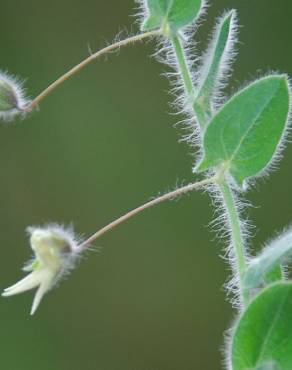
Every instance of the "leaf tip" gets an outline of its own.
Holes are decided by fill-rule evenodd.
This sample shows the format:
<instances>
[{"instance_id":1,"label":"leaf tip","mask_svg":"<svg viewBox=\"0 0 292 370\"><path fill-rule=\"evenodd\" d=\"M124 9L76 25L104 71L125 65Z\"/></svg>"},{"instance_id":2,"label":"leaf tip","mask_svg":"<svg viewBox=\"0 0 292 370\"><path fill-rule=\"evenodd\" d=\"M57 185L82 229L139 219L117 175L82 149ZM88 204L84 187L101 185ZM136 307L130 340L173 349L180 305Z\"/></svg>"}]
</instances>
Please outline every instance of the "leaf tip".
<instances>
[{"instance_id":1,"label":"leaf tip","mask_svg":"<svg viewBox=\"0 0 292 370\"><path fill-rule=\"evenodd\" d=\"M232 21L233 20L237 17L237 13L236 9L232 9L228 10L223 16L223 19Z\"/></svg>"}]
</instances>

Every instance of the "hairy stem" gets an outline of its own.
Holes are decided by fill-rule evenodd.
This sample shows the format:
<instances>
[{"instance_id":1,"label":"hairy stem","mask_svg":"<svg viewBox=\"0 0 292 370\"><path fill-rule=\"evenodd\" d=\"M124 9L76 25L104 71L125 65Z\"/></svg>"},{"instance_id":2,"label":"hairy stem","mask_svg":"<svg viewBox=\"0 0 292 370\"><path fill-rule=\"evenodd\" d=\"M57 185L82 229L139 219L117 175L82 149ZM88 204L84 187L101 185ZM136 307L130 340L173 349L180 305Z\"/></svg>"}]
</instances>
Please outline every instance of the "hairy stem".
<instances>
[{"instance_id":1,"label":"hairy stem","mask_svg":"<svg viewBox=\"0 0 292 370\"><path fill-rule=\"evenodd\" d=\"M216 181L217 177L212 177L202 181L194 183L189 184L185 186L163 195L152 200L144 204L139 207L134 209L115 220L95 233L91 236L79 246L80 250L86 249L89 245L105 234L110 231L117 226L143 211L165 201L171 200L183 194L196 190Z\"/></svg>"},{"instance_id":2,"label":"hairy stem","mask_svg":"<svg viewBox=\"0 0 292 370\"><path fill-rule=\"evenodd\" d=\"M207 123L206 118L206 113L201 105L195 104L196 91L191 76L191 72L187 60L186 54L183 47L182 43L178 35L172 35L171 40L175 54L175 56L177 61L178 69L181 75L188 98L190 104L195 114L201 129L202 130L204 129Z\"/></svg>"},{"instance_id":3,"label":"hairy stem","mask_svg":"<svg viewBox=\"0 0 292 370\"><path fill-rule=\"evenodd\" d=\"M178 35L172 35L171 40L175 53L179 70L183 81L186 92L190 101L190 103L193 103L194 98L195 94L195 91L188 64L185 52L180 39Z\"/></svg>"},{"instance_id":4,"label":"hairy stem","mask_svg":"<svg viewBox=\"0 0 292 370\"><path fill-rule=\"evenodd\" d=\"M248 302L248 293L242 289L243 284L242 284L247 261L246 260L246 254L244 244L243 235L239 218L239 213L230 187L227 181L221 182L219 188L223 198L224 205L228 213L231 235L231 243L233 247L236 261L236 269L235 274L238 274L239 280L239 287L241 298L243 305ZM177 61L178 69L181 75L189 101L192 103L192 107L198 123L202 131L204 130L207 124L206 120L208 107L204 107L203 103L198 107L194 104L195 90L191 76L191 73L186 58L186 54L178 36L176 35L171 37L171 40Z\"/></svg>"},{"instance_id":5,"label":"hairy stem","mask_svg":"<svg viewBox=\"0 0 292 370\"><path fill-rule=\"evenodd\" d=\"M92 62L102 56L113 51L114 50L133 43L141 41L159 34L160 31L151 31L135 35L130 37L112 44L102 49L91 55L77 65L72 68L67 72L60 77L50 85L35 98L24 108L22 110L26 112L30 112L34 108L38 106L41 101L45 98L53 91L71 77L76 74L85 67Z\"/></svg>"},{"instance_id":6,"label":"hairy stem","mask_svg":"<svg viewBox=\"0 0 292 370\"><path fill-rule=\"evenodd\" d=\"M239 280L239 285L240 299L242 304L245 305L248 301L248 292L243 288L242 284L247 265L247 260L244 239L242 234L242 230L240 222L239 214L233 194L231 189L229 185L226 180L219 182L219 188L221 192L223 199L225 208L228 215L229 224L230 224L231 241L234 252L236 264L235 269L238 274Z\"/></svg>"}]
</instances>

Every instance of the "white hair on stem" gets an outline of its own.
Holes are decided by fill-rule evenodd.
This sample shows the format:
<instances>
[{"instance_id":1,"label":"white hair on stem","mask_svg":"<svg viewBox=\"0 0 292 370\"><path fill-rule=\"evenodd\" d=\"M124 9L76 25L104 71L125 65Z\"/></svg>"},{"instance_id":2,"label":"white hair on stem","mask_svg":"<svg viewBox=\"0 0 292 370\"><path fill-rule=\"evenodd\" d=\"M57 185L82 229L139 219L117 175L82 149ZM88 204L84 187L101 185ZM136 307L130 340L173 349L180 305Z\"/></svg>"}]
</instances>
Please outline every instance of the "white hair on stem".
<instances>
[{"instance_id":1,"label":"white hair on stem","mask_svg":"<svg viewBox=\"0 0 292 370\"><path fill-rule=\"evenodd\" d=\"M239 279L237 262L232 240L232 231L228 211L223 200L222 194L217 184L209 184L206 188L211 197L213 209L214 209L214 218L209 225L213 231L215 231L216 235L219 240L226 241L227 239L227 244L221 257L228 262L231 270L231 277L224 285L227 292L227 296L233 307L240 308L241 304L239 297L240 293L239 288ZM250 207L249 203L242 200L240 194L234 191L235 190L232 186L232 194L237 211L241 229L241 235L245 249L247 261L249 261L249 249L248 247L249 241L252 235L251 230L253 226L248 219L244 219L242 215L246 208Z\"/></svg>"},{"instance_id":2,"label":"white hair on stem","mask_svg":"<svg viewBox=\"0 0 292 370\"><path fill-rule=\"evenodd\" d=\"M189 97L185 90L184 82L182 79L175 53L170 40L161 38L156 52L153 56L161 63L171 68L172 71L164 72L163 74L170 82L171 88L169 92L173 99L170 105L176 115L184 116L185 117L175 124L180 126L184 131L181 141L186 141L196 153L200 148L201 134L200 129L195 117L191 102L189 101ZM180 34L180 39L183 44L183 48L185 52L185 58L192 77L194 76L194 73L198 60L196 56L196 44L192 37L191 37L198 26L197 25L192 29L188 26L188 31ZM193 84L195 82L193 78Z\"/></svg>"},{"instance_id":3,"label":"white hair on stem","mask_svg":"<svg viewBox=\"0 0 292 370\"><path fill-rule=\"evenodd\" d=\"M171 71L165 72L162 74L169 79L171 84L171 89L169 93L173 98L171 106L179 115L183 114L186 118L177 123L188 131L184 134L182 140L188 142L194 150L198 150L200 138L200 130L195 121L194 112L185 89L184 83L182 79L178 64L177 59L170 40L164 37L160 37L157 50L153 55L158 61L171 69ZM193 78L193 84L195 84L196 69L199 63L199 58L197 57L196 46L193 36L200 25L206 12L208 4L207 0L203 0L201 8L199 13L192 23L179 31L179 37L183 45L186 62ZM137 15L139 24L142 24L144 19L149 15L149 11L146 0L136 0L138 7Z\"/></svg>"}]
</instances>

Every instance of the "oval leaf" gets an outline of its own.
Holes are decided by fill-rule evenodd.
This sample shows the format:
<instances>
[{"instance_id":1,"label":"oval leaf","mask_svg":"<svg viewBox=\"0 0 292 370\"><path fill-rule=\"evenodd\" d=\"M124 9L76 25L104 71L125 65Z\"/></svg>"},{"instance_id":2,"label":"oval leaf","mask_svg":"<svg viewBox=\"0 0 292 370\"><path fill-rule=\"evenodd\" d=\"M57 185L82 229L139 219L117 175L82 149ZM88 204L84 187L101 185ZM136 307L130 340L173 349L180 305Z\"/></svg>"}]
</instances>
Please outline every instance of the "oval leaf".
<instances>
[{"instance_id":1,"label":"oval leaf","mask_svg":"<svg viewBox=\"0 0 292 370\"><path fill-rule=\"evenodd\" d=\"M222 166L228 171L239 185L242 186L245 179L259 174L268 166L275 155L281 141L288 120L290 100L290 95L288 81L286 75L273 75L258 80L239 92L226 103L211 121L206 129L203 142L204 148L204 157L195 170L202 171L211 168Z\"/></svg>"},{"instance_id":2,"label":"oval leaf","mask_svg":"<svg viewBox=\"0 0 292 370\"><path fill-rule=\"evenodd\" d=\"M285 370L291 370L292 366L292 287L292 283L287 283L281 282L270 286L262 291L250 304L236 325L231 344L231 361L233 370L250 370L257 369L266 370L270 369Z\"/></svg>"},{"instance_id":3,"label":"oval leaf","mask_svg":"<svg viewBox=\"0 0 292 370\"><path fill-rule=\"evenodd\" d=\"M169 25L172 31L176 31L181 28L185 27L198 17L198 16L203 4L203 0L147 0L147 5L149 14L142 26L142 30L149 30L166 26L164 25Z\"/></svg>"}]
</instances>

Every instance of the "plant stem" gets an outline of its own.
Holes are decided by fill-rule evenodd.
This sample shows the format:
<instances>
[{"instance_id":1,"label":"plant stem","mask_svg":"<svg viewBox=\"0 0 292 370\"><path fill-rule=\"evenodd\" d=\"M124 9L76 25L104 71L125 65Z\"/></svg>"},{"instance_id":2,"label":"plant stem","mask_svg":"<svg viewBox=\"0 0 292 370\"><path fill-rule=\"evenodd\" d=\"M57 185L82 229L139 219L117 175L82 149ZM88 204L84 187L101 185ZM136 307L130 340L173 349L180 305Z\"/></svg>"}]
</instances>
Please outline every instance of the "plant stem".
<instances>
[{"instance_id":1,"label":"plant stem","mask_svg":"<svg viewBox=\"0 0 292 370\"><path fill-rule=\"evenodd\" d=\"M133 43L158 35L161 31L151 31L132 36L130 37L112 44L102 49L91 55L77 65L72 68L67 72L60 77L50 85L35 98L24 108L22 110L25 112L30 112L34 108L46 97L60 85L62 84L71 77L77 73L93 61L106 54L114 50Z\"/></svg>"},{"instance_id":2,"label":"plant stem","mask_svg":"<svg viewBox=\"0 0 292 370\"><path fill-rule=\"evenodd\" d=\"M219 188L221 192L228 217L230 226L231 237L231 241L234 251L236 264L235 273L238 273L239 281L239 287L241 302L245 305L248 301L248 292L243 288L242 284L247 265L246 258L246 254L239 214L234 197L234 196L230 187L225 179L221 182L219 182Z\"/></svg>"},{"instance_id":3,"label":"plant stem","mask_svg":"<svg viewBox=\"0 0 292 370\"><path fill-rule=\"evenodd\" d=\"M195 95L195 91L188 64L185 52L179 37L178 35L171 35L171 40L175 53L178 65L178 68L181 74L186 92L191 103L192 103Z\"/></svg>"},{"instance_id":4,"label":"plant stem","mask_svg":"<svg viewBox=\"0 0 292 370\"><path fill-rule=\"evenodd\" d=\"M178 35L174 35L170 38L175 52L176 60L177 58L178 69L181 75L184 85L186 93L187 93L189 102L195 114L201 129L202 130L205 128L207 123L206 118L206 112L204 112L203 107L199 105L194 106L195 102L196 92L191 75L185 52L182 44Z\"/></svg>"},{"instance_id":5,"label":"plant stem","mask_svg":"<svg viewBox=\"0 0 292 370\"><path fill-rule=\"evenodd\" d=\"M243 305L248 302L248 291L243 289L243 279L246 267L246 255L241 226L239 218L239 213L230 187L226 179L221 180L221 174L217 174L221 181L218 185L223 198L224 205L228 213L231 233L231 242L233 247L236 260L236 269L235 273L238 273L239 279L239 285L240 297ZM189 100L192 104L192 108L196 117L196 119L202 131L204 130L207 124L206 117L207 106L204 111L204 106L200 105L199 109L194 103L195 91L189 67L186 58L186 54L178 36L174 34L171 38L172 43L176 57L179 71L181 75Z\"/></svg>"},{"instance_id":6,"label":"plant stem","mask_svg":"<svg viewBox=\"0 0 292 370\"><path fill-rule=\"evenodd\" d=\"M145 210L165 201L171 200L181 195L203 187L207 185L216 181L217 177L212 177L202 181L194 183L189 184L185 186L163 195L152 200L144 204L139 207L134 209L115 220L98 231L91 236L78 247L80 251L85 249L92 243L102 236L127 220Z\"/></svg>"}]
</instances>

